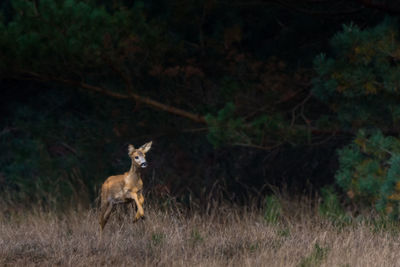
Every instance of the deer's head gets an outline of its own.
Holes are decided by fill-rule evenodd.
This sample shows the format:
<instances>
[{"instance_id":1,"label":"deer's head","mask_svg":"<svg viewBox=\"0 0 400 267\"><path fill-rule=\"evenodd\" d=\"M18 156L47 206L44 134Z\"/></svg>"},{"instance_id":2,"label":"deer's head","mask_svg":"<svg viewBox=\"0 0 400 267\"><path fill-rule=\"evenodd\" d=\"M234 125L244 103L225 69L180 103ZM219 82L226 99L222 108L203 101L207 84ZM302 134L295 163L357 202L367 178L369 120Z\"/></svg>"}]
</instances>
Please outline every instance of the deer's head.
<instances>
[{"instance_id":1,"label":"deer's head","mask_svg":"<svg viewBox=\"0 0 400 267\"><path fill-rule=\"evenodd\" d=\"M128 153L134 164L142 168L146 168L147 166L146 157L146 153L150 150L152 143L152 141L149 142L143 145L139 148L138 149L134 148L134 146L130 144L128 147Z\"/></svg>"}]
</instances>

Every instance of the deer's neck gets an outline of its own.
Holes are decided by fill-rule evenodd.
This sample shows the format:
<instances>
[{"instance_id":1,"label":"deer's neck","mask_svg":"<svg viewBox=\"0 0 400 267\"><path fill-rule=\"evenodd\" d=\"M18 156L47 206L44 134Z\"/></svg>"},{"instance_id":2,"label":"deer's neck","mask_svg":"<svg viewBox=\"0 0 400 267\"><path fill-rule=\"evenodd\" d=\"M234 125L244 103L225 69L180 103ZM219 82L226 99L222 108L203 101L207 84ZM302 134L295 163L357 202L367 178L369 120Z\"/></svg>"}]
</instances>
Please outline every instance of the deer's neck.
<instances>
[{"instance_id":1,"label":"deer's neck","mask_svg":"<svg viewBox=\"0 0 400 267\"><path fill-rule=\"evenodd\" d=\"M135 163L132 160L131 167L125 178L126 182L136 184L140 179L140 172L139 167L137 167Z\"/></svg>"}]
</instances>

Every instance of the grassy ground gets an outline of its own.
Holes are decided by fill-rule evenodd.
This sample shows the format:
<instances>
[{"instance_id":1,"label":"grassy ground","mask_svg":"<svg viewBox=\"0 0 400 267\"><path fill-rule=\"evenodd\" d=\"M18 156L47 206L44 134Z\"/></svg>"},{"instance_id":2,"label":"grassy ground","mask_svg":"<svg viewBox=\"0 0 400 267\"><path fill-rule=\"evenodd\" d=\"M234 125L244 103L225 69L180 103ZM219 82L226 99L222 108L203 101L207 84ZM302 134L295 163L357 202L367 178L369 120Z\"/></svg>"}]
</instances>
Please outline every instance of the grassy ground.
<instances>
[{"instance_id":1,"label":"grassy ground","mask_svg":"<svg viewBox=\"0 0 400 267\"><path fill-rule=\"evenodd\" d=\"M375 224L354 221L346 225L332 223L332 221L320 216L316 207L296 201L282 203L277 212L222 205L207 214L201 215L195 212L182 213L176 210L162 211L154 207L146 206L147 219L134 224L131 223L132 209L124 213L121 209L113 215L102 236L100 236L96 210L71 211L60 214L55 212L44 212L32 210L0 213L0 266L101 266L105 265L114 266L305 266L400 266L400 235L394 228L379 230Z\"/></svg>"}]
</instances>

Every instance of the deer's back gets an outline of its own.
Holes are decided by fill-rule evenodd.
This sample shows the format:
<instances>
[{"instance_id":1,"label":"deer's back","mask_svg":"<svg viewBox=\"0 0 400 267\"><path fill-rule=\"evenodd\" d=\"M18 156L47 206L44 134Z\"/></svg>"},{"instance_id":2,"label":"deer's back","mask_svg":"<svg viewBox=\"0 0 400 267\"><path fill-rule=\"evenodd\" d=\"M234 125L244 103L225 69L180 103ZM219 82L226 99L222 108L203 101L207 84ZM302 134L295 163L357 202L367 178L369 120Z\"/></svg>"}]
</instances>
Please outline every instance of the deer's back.
<instances>
[{"instance_id":1,"label":"deer's back","mask_svg":"<svg viewBox=\"0 0 400 267\"><path fill-rule=\"evenodd\" d=\"M101 190L101 201L102 203L106 202L110 198L118 198L122 194L125 183L125 174L121 175L109 176L103 184Z\"/></svg>"}]
</instances>

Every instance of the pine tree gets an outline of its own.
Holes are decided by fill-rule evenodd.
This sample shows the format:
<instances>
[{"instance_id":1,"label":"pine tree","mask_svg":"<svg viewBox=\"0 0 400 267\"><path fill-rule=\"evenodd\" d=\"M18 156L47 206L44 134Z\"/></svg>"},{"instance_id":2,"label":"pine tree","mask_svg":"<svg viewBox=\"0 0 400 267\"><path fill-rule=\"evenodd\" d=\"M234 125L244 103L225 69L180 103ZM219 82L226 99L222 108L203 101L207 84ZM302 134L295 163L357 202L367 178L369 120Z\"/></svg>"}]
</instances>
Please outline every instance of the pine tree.
<instances>
[{"instance_id":1,"label":"pine tree","mask_svg":"<svg viewBox=\"0 0 400 267\"><path fill-rule=\"evenodd\" d=\"M384 22L373 28L363 30L353 24L343 26L343 30L335 35L331 41L332 57L322 54L316 58L314 63L317 76L313 81L313 94L327 105L337 116L338 121L343 128L355 130L365 127L378 128L386 132L399 131L400 109L398 102L400 95L400 66L398 62L400 58L400 42L397 22L387 17Z\"/></svg>"},{"instance_id":2,"label":"pine tree","mask_svg":"<svg viewBox=\"0 0 400 267\"><path fill-rule=\"evenodd\" d=\"M313 81L313 93L331 109L335 119L333 123L345 131L358 133L353 143L339 150L339 169L336 174L336 182L347 194L354 201L359 204L372 205L381 211L385 211L394 217L398 217L400 196L400 141L397 137L399 133L400 108L399 104L400 96L400 66L398 62L400 58L400 41L398 31L398 23L394 20L388 18L374 28L362 29L353 24L343 26L343 30L334 36L331 41L332 55L329 57L323 54L317 57L314 62L317 76Z\"/></svg>"}]
</instances>

